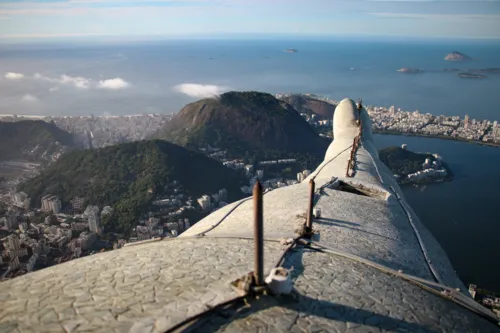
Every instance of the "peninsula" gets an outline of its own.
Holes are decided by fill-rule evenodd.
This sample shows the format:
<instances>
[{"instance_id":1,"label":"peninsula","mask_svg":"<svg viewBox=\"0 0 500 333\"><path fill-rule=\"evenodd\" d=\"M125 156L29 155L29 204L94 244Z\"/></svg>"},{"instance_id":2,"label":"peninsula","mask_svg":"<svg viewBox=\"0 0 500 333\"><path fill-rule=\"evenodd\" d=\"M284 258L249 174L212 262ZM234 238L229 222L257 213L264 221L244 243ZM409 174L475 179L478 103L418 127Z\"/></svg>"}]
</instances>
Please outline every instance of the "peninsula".
<instances>
[{"instance_id":1,"label":"peninsula","mask_svg":"<svg viewBox=\"0 0 500 333\"><path fill-rule=\"evenodd\" d=\"M379 155L382 162L384 162L394 175L399 184L421 184L426 183L441 182L445 180L451 180L453 175L450 169L440 156L436 154L424 153L417 153L407 150L406 145L400 147L391 147L380 150Z\"/></svg>"}]
</instances>

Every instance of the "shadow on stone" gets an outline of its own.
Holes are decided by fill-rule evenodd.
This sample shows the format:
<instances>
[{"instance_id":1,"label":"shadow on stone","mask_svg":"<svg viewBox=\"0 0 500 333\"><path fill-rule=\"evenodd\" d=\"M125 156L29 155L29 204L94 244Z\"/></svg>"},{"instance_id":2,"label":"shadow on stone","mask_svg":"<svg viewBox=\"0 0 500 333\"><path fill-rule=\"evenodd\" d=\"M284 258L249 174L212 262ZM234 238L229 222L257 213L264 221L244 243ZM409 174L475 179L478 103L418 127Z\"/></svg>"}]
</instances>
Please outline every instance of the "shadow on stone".
<instances>
[{"instance_id":1,"label":"shadow on stone","mask_svg":"<svg viewBox=\"0 0 500 333\"><path fill-rule=\"evenodd\" d=\"M320 328L325 332L336 331L341 327L348 329L365 326L391 331L404 332L439 332L424 325L409 322L365 309L357 308L307 296L295 290L289 295L272 296L268 295L261 296L257 299L248 299L248 302L241 302L228 309L224 309L205 317L189 327L185 328L182 332L216 332L225 330L238 332L243 331L268 331L272 332L311 331ZM306 248L296 248L287 257L284 264L285 268L292 268L292 279L296 280L304 271L302 260L304 251L314 251ZM307 294L314 294L314 285L310 285ZM321 291L317 290L318 298L321 297Z\"/></svg>"},{"instance_id":2,"label":"shadow on stone","mask_svg":"<svg viewBox=\"0 0 500 333\"><path fill-rule=\"evenodd\" d=\"M344 221L336 219L326 218L320 218L318 219L314 219L314 223L317 223L327 225L334 225L341 226L345 225L356 226L360 226L360 224L352 222Z\"/></svg>"}]
</instances>

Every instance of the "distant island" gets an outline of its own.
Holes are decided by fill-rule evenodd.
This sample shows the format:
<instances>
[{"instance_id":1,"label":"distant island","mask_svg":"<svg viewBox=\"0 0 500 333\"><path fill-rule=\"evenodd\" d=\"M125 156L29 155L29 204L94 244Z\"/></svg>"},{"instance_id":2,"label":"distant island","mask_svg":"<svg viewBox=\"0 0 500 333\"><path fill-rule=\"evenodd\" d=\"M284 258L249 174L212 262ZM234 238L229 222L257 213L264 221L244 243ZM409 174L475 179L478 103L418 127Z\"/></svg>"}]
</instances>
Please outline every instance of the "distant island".
<instances>
[{"instance_id":1,"label":"distant island","mask_svg":"<svg viewBox=\"0 0 500 333\"><path fill-rule=\"evenodd\" d=\"M412 74L423 73L424 71L420 69L414 68L413 68L404 67L397 70L399 72Z\"/></svg>"},{"instance_id":2,"label":"distant island","mask_svg":"<svg viewBox=\"0 0 500 333\"><path fill-rule=\"evenodd\" d=\"M285 49L284 52L292 53L296 53L299 51L296 49L290 48L292 49Z\"/></svg>"},{"instance_id":3,"label":"distant island","mask_svg":"<svg viewBox=\"0 0 500 333\"><path fill-rule=\"evenodd\" d=\"M399 184L412 184L416 183L420 184L425 183L441 182L445 180L452 180L453 174L449 168L439 155L427 153L418 153L412 152L406 149L406 144L401 147L391 147L380 150L379 154L380 160L391 170Z\"/></svg>"},{"instance_id":4,"label":"distant island","mask_svg":"<svg viewBox=\"0 0 500 333\"><path fill-rule=\"evenodd\" d=\"M485 73L494 74L500 74L500 68L484 68L482 69L468 69L467 72Z\"/></svg>"},{"instance_id":5,"label":"distant island","mask_svg":"<svg viewBox=\"0 0 500 333\"><path fill-rule=\"evenodd\" d=\"M487 76L482 74L475 73L469 72L461 72L456 74L457 76L462 78L477 79L482 79L487 78Z\"/></svg>"},{"instance_id":6,"label":"distant island","mask_svg":"<svg viewBox=\"0 0 500 333\"><path fill-rule=\"evenodd\" d=\"M464 54L457 51L454 51L450 53L444 58L444 60L449 61L468 61L472 60L470 57Z\"/></svg>"}]
</instances>

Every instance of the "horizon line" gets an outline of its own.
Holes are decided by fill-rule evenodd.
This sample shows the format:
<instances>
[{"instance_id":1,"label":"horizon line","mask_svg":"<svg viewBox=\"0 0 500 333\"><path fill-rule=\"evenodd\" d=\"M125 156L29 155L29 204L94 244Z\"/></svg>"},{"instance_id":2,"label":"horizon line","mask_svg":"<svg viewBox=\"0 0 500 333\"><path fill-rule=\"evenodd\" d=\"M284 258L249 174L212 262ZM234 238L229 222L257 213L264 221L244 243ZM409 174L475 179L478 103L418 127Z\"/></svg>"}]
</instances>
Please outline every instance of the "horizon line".
<instances>
[{"instance_id":1,"label":"horizon line","mask_svg":"<svg viewBox=\"0 0 500 333\"><path fill-rule=\"evenodd\" d=\"M483 41L500 41L500 37L486 36L473 37L469 36L431 36L411 35L389 34L333 34L311 33L275 33L269 34L248 32L250 33L224 33L202 34L130 34L92 33L58 34L18 34L0 35L0 43L5 42L27 41L36 42L63 40L70 38L76 38L79 40L93 41L108 40L108 39L141 41L154 40L191 40L202 39L206 40L213 39L236 39L240 38L249 39L299 38L334 39L338 38L343 39L353 38L357 39L364 38L406 39L431 40L460 40Z\"/></svg>"}]
</instances>

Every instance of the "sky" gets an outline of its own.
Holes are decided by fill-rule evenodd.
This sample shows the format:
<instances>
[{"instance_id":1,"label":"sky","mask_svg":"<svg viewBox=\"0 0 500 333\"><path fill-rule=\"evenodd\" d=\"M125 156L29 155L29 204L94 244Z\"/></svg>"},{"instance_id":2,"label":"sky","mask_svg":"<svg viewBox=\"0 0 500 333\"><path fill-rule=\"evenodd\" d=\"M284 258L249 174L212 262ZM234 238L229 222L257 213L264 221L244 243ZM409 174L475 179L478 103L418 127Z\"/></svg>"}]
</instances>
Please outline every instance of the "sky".
<instances>
[{"instance_id":1,"label":"sky","mask_svg":"<svg viewBox=\"0 0 500 333\"><path fill-rule=\"evenodd\" d=\"M157 0L135 1L111 0L0 0L0 39L35 39L65 37L96 37L111 36L130 37L151 36L179 38L197 36L203 37L239 34L244 35L267 35L272 34L295 35L342 36L406 36L430 38L500 39L500 0L454 0L412 0L268 0Z\"/></svg>"}]
</instances>

